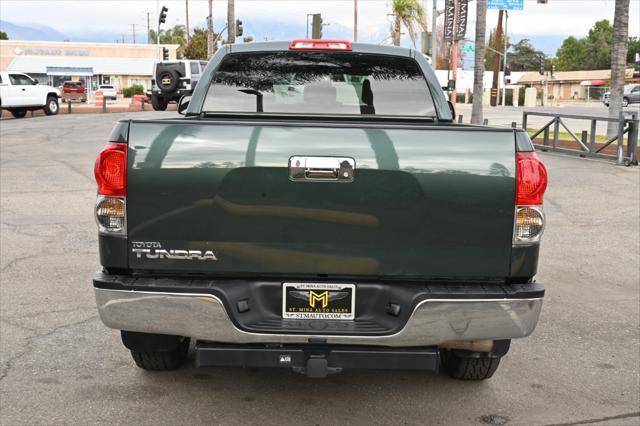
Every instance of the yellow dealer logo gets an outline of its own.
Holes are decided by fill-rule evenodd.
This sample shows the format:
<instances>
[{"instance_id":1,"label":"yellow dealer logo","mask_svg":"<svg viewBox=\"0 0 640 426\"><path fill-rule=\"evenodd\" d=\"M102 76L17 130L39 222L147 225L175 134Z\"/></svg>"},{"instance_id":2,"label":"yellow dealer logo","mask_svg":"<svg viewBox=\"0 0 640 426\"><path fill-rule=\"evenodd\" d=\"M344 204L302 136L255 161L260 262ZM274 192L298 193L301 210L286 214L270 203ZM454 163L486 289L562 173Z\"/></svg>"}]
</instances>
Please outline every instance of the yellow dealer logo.
<instances>
[{"instance_id":1,"label":"yellow dealer logo","mask_svg":"<svg viewBox=\"0 0 640 426\"><path fill-rule=\"evenodd\" d=\"M316 302L318 301L322 302L322 306L323 308L327 307L329 299L328 291L325 291L319 294L313 291L309 291L309 305L313 308L315 308Z\"/></svg>"}]
</instances>

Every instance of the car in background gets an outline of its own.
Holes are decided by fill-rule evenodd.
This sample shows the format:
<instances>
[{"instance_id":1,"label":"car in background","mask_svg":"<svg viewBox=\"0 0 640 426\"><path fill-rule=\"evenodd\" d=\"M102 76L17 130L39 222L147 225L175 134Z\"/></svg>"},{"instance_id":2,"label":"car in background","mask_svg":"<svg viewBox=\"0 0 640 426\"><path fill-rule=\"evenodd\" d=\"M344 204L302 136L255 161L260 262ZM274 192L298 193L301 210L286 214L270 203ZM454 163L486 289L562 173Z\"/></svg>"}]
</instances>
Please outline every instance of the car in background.
<instances>
[{"instance_id":1,"label":"car in background","mask_svg":"<svg viewBox=\"0 0 640 426\"><path fill-rule=\"evenodd\" d=\"M78 100L81 102L87 102L87 93L86 89L81 81L64 81L61 87L61 96L64 102L74 101Z\"/></svg>"},{"instance_id":2,"label":"car in background","mask_svg":"<svg viewBox=\"0 0 640 426\"><path fill-rule=\"evenodd\" d=\"M28 111L43 109L46 115L56 115L59 111L58 99L60 96L60 90L51 86L45 85L39 85L37 81L25 74L17 73L0 72L0 109L7 110L16 118L23 118Z\"/></svg>"},{"instance_id":3,"label":"car in background","mask_svg":"<svg viewBox=\"0 0 640 426\"><path fill-rule=\"evenodd\" d=\"M160 61L155 63L153 72L152 89L147 95L151 100L154 110L159 111L166 110L168 104L173 101L178 102L182 96L191 95L207 64L205 61L191 60L175 60L171 61Z\"/></svg>"},{"instance_id":4,"label":"car in background","mask_svg":"<svg viewBox=\"0 0 640 426\"><path fill-rule=\"evenodd\" d=\"M105 99L109 99L116 100L117 98L117 92L114 86L106 84L102 84L101 86L100 84L98 90L102 92Z\"/></svg>"},{"instance_id":5,"label":"car in background","mask_svg":"<svg viewBox=\"0 0 640 426\"><path fill-rule=\"evenodd\" d=\"M622 106L626 108L629 104L636 103L640 103L640 84L629 84L624 86L623 93L623 97ZM602 101L604 105L608 107L609 105L610 91L606 91L603 95Z\"/></svg>"}]
</instances>

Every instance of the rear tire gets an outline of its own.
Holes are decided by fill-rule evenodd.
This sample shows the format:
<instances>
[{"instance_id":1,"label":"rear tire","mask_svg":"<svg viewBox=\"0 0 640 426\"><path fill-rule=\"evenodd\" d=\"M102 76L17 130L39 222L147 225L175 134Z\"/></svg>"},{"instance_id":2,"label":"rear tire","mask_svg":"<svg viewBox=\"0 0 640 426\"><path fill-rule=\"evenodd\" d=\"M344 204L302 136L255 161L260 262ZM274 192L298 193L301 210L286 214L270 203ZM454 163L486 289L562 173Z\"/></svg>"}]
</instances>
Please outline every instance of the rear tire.
<instances>
[{"instance_id":1,"label":"rear tire","mask_svg":"<svg viewBox=\"0 0 640 426\"><path fill-rule=\"evenodd\" d=\"M49 96L46 101L44 108L43 108L46 115L51 116L49 115L54 115L58 114L59 110L59 107L57 98L53 96Z\"/></svg>"},{"instance_id":2,"label":"rear tire","mask_svg":"<svg viewBox=\"0 0 640 426\"><path fill-rule=\"evenodd\" d=\"M27 110L24 108L21 108L17 109L11 109L9 110L11 114L12 114L14 118L23 118L26 116Z\"/></svg>"},{"instance_id":3,"label":"rear tire","mask_svg":"<svg viewBox=\"0 0 640 426\"><path fill-rule=\"evenodd\" d=\"M130 351L133 359L138 367L146 370L157 371L173 370L178 368L183 365L188 355L188 351L190 342L190 338L180 336L164 335L126 331L122 330L121 335L123 343Z\"/></svg>"},{"instance_id":4,"label":"rear tire","mask_svg":"<svg viewBox=\"0 0 640 426\"><path fill-rule=\"evenodd\" d=\"M157 111L164 111L167 109L168 101L167 99L154 95L151 98L151 102L154 110Z\"/></svg>"},{"instance_id":5,"label":"rear tire","mask_svg":"<svg viewBox=\"0 0 640 426\"><path fill-rule=\"evenodd\" d=\"M488 357L483 354L478 357L461 356L454 350L443 350L441 354L442 356L442 365L449 376L455 379L462 380L473 380L475 381L484 380L492 377L499 365L501 357Z\"/></svg>"},{"instance_id":6,"label":"rear tire","mask_svg":"<svg viewBox=\"0 0 640 426\"><path fill-rule=\"evenodd\" d=\"M147 350L141 351L135 350L131 350L132 357L138 367L150 371L165 371L174 370L182 366L187 359L190 339L185 337L178 347L170 351L151 351Z\"/></svg>"}]
</instances>

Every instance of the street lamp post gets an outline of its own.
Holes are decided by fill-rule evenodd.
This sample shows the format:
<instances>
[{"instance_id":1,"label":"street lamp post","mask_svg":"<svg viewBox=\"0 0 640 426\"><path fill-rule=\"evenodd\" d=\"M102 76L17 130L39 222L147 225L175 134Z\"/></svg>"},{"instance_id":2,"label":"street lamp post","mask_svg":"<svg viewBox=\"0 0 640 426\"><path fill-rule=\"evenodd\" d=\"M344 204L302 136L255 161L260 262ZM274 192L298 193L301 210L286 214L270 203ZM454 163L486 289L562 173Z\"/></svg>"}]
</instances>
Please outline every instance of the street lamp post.
<instances>
[{"instance_id":1,"label":"street lamp post","mask_svg":"<svg viewBox=\"0 0 640 426\"><path fill-rule=\"evenodd\" d=\"M507 60L508 40L507 36L508 14L508 10L505 10L505 16L504 39L504 44L503 67L503 74L502 97L502 106L504 107L506 104L506 72Z\"/></svg>"},{"instance_id":2,"label":"street lamp post","mask_svg":"<svg viewBox=\"0 0 640 426\"><path fill-rule=\"evenodd\" d=\"M437 10L437 0L433 0L432 19L432 28L431 39L432 43L431 48L431 58L434 71L437 68L437 36L436 32L437 28L436 26L437 18L439 14Z\"/></svg>"}]
</instances>

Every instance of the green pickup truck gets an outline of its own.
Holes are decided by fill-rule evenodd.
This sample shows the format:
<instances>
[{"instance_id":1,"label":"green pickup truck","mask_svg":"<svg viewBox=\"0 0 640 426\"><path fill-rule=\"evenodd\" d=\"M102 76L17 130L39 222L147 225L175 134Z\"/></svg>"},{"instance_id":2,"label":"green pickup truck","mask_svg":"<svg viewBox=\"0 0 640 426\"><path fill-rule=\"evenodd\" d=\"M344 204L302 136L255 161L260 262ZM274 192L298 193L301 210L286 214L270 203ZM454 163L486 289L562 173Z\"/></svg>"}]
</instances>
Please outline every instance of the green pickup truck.
<instances>
[{"instance_id":1,"label":"green pickup truck","mask_svg":"<svg viewBox=\"0 0 640 426\"><path fill-rule=\"evenodd\" d=\"M139 367L149 370L176 369L186 361L192 341L196 367L280 367L318 378L352 368L442 370L457 379L479 380L491 377L514 338L528 337L538 323L545 287L534 280L544 220L542 205L548 177L525 131L454 124L454 113L425 57L415 50L327 40L296 40L223 46L209 62L191 98L182 98L178 109L186 116L173 119L119 121L94 166L99 191L95 207L102 270L92 277L99 313L104 325L121 331L122 341Z\"/></svg>"}]
</instances>

